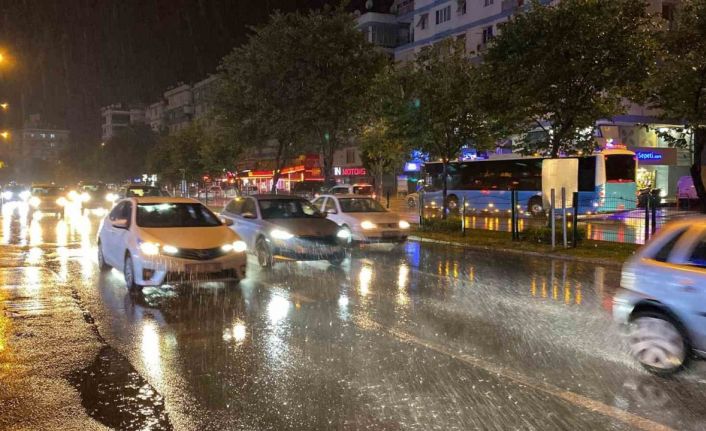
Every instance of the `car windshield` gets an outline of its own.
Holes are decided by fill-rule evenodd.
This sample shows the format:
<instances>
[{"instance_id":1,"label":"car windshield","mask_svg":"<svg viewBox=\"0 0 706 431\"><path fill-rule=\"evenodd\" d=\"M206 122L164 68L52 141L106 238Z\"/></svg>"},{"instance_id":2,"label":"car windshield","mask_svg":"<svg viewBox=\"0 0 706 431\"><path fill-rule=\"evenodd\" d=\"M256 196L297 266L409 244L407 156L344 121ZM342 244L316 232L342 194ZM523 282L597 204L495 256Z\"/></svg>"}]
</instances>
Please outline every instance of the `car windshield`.
<instances>
[{"instance_id":1,"label":"car windshield","mask_svg":"<svg viewBox=\"0 0 706 431\"><path fill-rule=\"evenodd\" d=\"M126 196L129 197L143 197L145 196L150 197L162 196L162 194L158 188L152 187L132 187L127 189Z\"/></svg>"},{"instance_id":2,"label":"car windshield","mask_svg":"<svg viewBox=\"0 0 706 431\"><path fill-rule=\"evenodd\" d=\"M379 203L375 200L370 198L340 198L339 202L342 212L351 213L374 212L386 212L385 208Z\"/></svg>"},{"instance_id":3,"label":"car windshield","mask_svg":"<svg viewBox=\"0 0 706 431\"><path fill-rule=\"evenodd\" d=\"M87 184L81 186L81 190L85 192L93 193L94 192L99 192L105 190L105 186L97 184Z\"/></svg>"},{"instance_id":4,"label":"car windshield","mask_svg":"<svg viewBox=\"0 0 706 431\"><path fill-rule=\"evenodd\" d=\"M609 182L634 182L636 173L636 163L633 155L609 155L605 157L605 164L606 180Z\"/></svg>"},{"instance_id":5,"label":"car windshield","mask_svg":"<svg viewBox=\"0 0 706 431\"><path fill-rule=\"evenodd\" d=\"M263 219L292 218L314 218L319 217L319 213L314 206L307 201L302 199L263 199L258 201Z\"/></svg>"},{"instance_id":6,"label":"car windshield","mask_svg":"<svg viewBox=\"0 0 706 431\"><path fill-rule=\"evenodd\" d=\"M32 195L39 196L58 196L62 194L63 189L59 187L32 187Z\"/></svg>"},{"instance_id":7,"label":"car windshield","mask_svg":"<svg viewBox=\"0 0 706 431\"><path fill-rule=\"evenodd\" d=\"M200 227L211 227L218 226L222 224L218 217L200 203L145 203L137 205L137 217L136 221L138 226L148 228Z\"/></svg>"}]
</instances>

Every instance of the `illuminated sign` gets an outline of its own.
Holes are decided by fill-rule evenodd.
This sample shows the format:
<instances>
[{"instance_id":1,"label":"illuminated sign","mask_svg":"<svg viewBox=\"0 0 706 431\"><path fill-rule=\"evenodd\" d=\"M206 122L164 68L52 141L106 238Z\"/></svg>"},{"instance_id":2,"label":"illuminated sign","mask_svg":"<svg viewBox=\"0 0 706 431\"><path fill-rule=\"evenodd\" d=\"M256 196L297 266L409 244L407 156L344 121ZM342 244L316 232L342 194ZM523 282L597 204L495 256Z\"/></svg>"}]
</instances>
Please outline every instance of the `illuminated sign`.
<instances>
[{"instance_id":1,"label":"illuminated sign","mask_svg":"<svg viewBox=\"0 0 706 431\"><path fill-rule=\"evenodd\" d=\"M406 162L404 166L404 172L416 172L420 171L420 165L419 163L411 162Z\"/></svg>"},{"instance_id":2,"label":"illuminated sign","mask_svg":"<svg viewBox=\"0 0 706 431\"><path fill-rule=\"evenodd\" d=\"M641 161L644 160L651 160L653 161L662 160L663 156L663 154L652 151L639 151L637 152L636 153L637 159Z\"/></svg>"},{"instance_id":3,"label":"illuminated sign","mask_svg":"<svg viewBox=\"0 0 706 431\"><path fill-rule=\"evenodd\" d=\"M367 176L367 170L362 167L349 167L351 168L344 167L340 167L336 166L332 168L334 176Z\"/></svg>"}]
</instances>

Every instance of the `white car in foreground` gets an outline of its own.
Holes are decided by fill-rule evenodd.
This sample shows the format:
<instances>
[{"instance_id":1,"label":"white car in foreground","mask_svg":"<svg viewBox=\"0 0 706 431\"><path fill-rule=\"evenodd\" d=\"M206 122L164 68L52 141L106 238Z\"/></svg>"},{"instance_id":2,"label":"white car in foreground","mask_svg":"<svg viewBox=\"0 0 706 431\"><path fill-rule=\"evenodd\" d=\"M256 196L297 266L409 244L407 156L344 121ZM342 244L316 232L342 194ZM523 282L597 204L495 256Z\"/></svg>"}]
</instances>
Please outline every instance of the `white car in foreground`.
<instances>
[{"instance_id":1,"label":"white car in foreground","mask_svg":"<svg viewBox=\"0 0 706 431\"><path fill-rule=\"evenodd\" d=\"M612 300L612 310L615 320L627 326L631 352L634 358L649 371L658 374L669 374L681 370L691 357L706 357L706 217L679 220L666 226L646 245L624 264L621 281L621 287Z\"/></svg>"},{"instance_id":2,"label":"white car in foreground","mask_svg":"<svg viewBox=\"0 0 706 431\"><path fill-rule=\"evenodd\" d=\"M387 211L381 204L371 197L350 194L348 195L322 195L313 201L314 206L322 212L326 214L328 218L344 228L350 230L352 241L367 243L400 243L405 241L409 233L410 224L395 213Z\"/></svg>"},{"instance_id":3,"label":"white car in foreground","mask_svg":"<svg viewBox=\"0 0 706 431\"><path fill-rule=\"evenodd\" d=\"M122 270L128 288L133 289L143 286L158 286L166 282L187 280L240 279L245 278L246 258L246 244L222 221L206 207L194 199L166 197L140 197L124 199L118 202L101 224L98 236L98 262L102 270L112 267Z\"/></svg>"}]
</instances>

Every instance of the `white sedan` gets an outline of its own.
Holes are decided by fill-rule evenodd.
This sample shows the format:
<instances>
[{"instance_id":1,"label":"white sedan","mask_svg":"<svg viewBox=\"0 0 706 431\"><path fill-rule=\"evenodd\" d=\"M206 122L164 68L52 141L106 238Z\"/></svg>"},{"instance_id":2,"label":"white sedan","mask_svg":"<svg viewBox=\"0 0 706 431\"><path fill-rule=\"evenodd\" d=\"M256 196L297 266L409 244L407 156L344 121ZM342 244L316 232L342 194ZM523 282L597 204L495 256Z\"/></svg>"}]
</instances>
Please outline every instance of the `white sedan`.
<instances>
[{"instance_id":1,"label":"white sedan","mask_svg":"<svg viewBox=\"0 0 706 431\"><path fill-rule=\"evenodd\" d=\"M313 201L314 205L330 219L342 227L350 230L352 242L377 243L383 242L392 243L404 242L409 234L410 224L397 214L388 211L378 202L374 198L358 195L322 195Z\"/></svg>"},{"instance_id":2,"label":"white sedan","mask_svg":"<svg viewBox=\"0 0 706 431\"><path fill-rule=\"evenodd\" d=\"M142 286L157 286L170 281L212 279L241 279L245 277L246 257L246 244L211 211L195 199L164 197L140 197L124 199L118 202L101 224L98 236L98 262L102 271L111 267L122 269L127 286L131 289L138 289Z\"/></svg>"}]
</instances>

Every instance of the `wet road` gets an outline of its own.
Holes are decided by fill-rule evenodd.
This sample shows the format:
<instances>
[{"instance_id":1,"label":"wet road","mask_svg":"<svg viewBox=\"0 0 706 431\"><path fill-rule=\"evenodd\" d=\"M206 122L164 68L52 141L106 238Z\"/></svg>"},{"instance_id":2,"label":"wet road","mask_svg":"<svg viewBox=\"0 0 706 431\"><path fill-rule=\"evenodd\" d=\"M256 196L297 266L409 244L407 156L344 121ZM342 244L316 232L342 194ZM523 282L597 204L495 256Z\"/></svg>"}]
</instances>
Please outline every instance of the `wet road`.
<instances>
[{"instance_id":1,"label":"wet road","mask_svg":"<svg viewBox=\"0 0 706 431\"><path fill-rule=\"evenodd\" d=\"M676 379L666 380L648 375L632 363L621 340L602 305L619 280L619 269L516 256L478 252L412 242L397 250L359 250L339 269L324 263L278 263L272 271L260 271L253 260L249 262L248 277L239 284L216 283L144 289L141 294L129 295L118 271L98 272L94 241L98 217L80 217L59 221L50 216L24 224L18 216L4 213L0 235L0 266L25 266L40 285L45 281L37 268L47 268L75 290L108 346L157 391L169 421L151 421L152 429L258 429L489 430L703 429L706 418L706 367L702 364Z\"/></svg>"}]
</instances>

